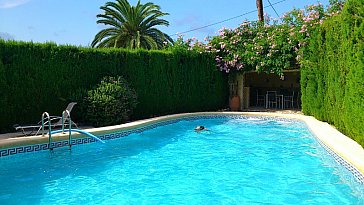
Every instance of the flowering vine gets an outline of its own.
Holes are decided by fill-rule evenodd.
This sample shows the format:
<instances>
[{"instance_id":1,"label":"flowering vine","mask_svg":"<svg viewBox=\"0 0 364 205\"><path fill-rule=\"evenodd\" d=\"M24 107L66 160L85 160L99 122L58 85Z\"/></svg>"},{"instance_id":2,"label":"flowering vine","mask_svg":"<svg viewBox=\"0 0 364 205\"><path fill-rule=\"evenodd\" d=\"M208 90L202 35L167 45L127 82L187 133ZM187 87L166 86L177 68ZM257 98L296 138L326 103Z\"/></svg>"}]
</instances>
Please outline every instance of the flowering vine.
<instances>
[{"instance_id":1,"label":"flowering vine","mask_svg":"<svg viewBox=\"0 0 364 205\"><path fill-rule=\"evenodd\" d=\"M194 50L200 52L209 52L215 54L215 59L217 67L222 71L227 73L232 72L242 72L255 70L259 72L274 73L282 75L283 70L298 68L303 53L301 48L306 46L310 35L318 24L322 24L325 19L331 16L336 15L341 11L343 2L338 0L330 7L325 9L322 4L312 5L300 10L295 9L285 14L279 19L273 20L266 16L266 23L245 21L234 29L229 29L223 28L219 31L219 35L205 39L208 43L199 42L194 38L184 41L181 36L178 41L179 46L183 45L189 50Z\"/></svg>"}]
</instances>

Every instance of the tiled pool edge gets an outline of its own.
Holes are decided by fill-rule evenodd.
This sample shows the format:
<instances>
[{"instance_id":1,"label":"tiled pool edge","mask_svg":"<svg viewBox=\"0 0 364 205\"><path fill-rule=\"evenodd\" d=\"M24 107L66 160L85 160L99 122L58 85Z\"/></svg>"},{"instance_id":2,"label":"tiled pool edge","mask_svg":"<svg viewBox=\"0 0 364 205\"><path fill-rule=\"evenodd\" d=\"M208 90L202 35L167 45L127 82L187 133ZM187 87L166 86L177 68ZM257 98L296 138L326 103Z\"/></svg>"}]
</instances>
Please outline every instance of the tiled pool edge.
<instances>
[{"instance_id":1,"label":"tiled pool edge","mask_svg":"<svg viewBox=\"0 0 364 205\"><path fill-rule=\"evenodd\" d=\"M124 137L133 133L136 133L162 125L172 124L173 123L182 120L190 120L215 117L216 118L227 117L242 118L251 117L270 118L285 120L303 121L314 135L315 135L319 142L335 160L351 172L360 183L364 184L364 176L363 172L364 166L357 165L356 161L352 162L349 156L341 156L342 152L336 153L338 151L327 142L327 138L322 138L321 134L316 131L314 126L318 123L323 123L311 117L294 114L289 114L245 112L209 112L207 113L189 113L172 115L160 117L139 121L136 123L129 123L122 126L115 126L103 128L91 129L90 132L94 131L100 133L101 133L107 129L113 128L114 133L109 133L98 135L102 140L106 140ZM0 149L0 157L29 152L39 151L48 149L48 143L43 143L41 144L35 144L17 147L13 147L4 149ZM94 142L96 142L96 140L92 138L80 138L72 140L72 145L83 144ZM53 147L61 147L68 146L68 140L53 142ZM123 128L123 130L116 132L118 128ZM364 153L362 158L364 160Z\"/></svg>"},{"instance_id":2,"label":"tiled pool edge","mask_svg":"<svg viewBox=\"0 0 364 205\"><path fill-rule=\"evenodd\" d=\"M339 155L336 153L329 147L325 144L319 139L318 138L318 143L333 157L336 162L340 164L353 174L356 179L362 184L364 185L364 175L354 166L349 162L344 159Z\"/></svg>"},{"instance_id":3,"label":"tiled pool edge","mask_svg":"<svg viewBox=\"0 0 364 205\"><path fill-rule=\"evenodd\" d=\"M142 123L138 126L132 126L135 128L116 131L115 130L111 133L107 134L95 134L102 140L106 140L115 139L127 136L133 133L139 133L149 129L152 129L156 127L171 124L183 120L193 120L205 118L245 118L249 117L245 115L227 114L220 114L216 113L212 114L208 114L204 113L198 115L194 114L182 116L179 116L175 118L169 118L163 119L149 123L144 124ZM33 143L22 146L15 146L3 149L0 148L0 157L3 157L11 155L24 153L37 151L48 150L50 145L46 142L42 143ZM72 139L71 146L95 142L97 141L93 138L85 136L86 137L76 139ZM62 147L69 146L69 141L64 139L63 140L53 141L52 144L52 148L57 148ZM261 116L259 117L265 119L270 119L274 120L278 119L277 117ZM281 120L290 120L285 118L278 118ZM65 138L65 136L62 137Z\"/></svg>"}]
</instances>

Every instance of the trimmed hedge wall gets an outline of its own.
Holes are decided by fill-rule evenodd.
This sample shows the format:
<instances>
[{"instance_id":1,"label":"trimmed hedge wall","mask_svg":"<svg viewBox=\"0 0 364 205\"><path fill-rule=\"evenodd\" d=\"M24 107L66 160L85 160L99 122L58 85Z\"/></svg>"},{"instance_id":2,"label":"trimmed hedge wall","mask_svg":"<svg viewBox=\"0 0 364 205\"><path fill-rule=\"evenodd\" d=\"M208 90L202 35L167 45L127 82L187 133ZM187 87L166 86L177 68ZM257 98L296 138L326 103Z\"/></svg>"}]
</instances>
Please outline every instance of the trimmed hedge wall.
<instances>
[{"instance_id":1,"label":"trimmed hedge wall","mask_svg":"<svg viewBox=\"0 0 364 205\"><path fill-rule=\"evenodd\" d=\"M227 76L217 70L212 56L182 50L164 51L131 50L115 49L101 49L81 48L69 46L58 46L52 43L40 44L6 41L0 41L0 132L13 130L12 125L16 123L20 124L35 123L40 120L42 112L47 111L52 115L59 115L72 98L81 99L83 93L100 82L102 77L122 75L136 91L138 96L138 104L132 117L134 120L154 116L174 113L217 110L226 106L228 102L228 89ZM79 111L76 105L74 113Z\"/></svg>"},{"instance_id":2,"label":"trimmed hedge wall","mask_svg":"<svg viewBox=\"0 0 364 205\"><path fill-rule=\"evenodd\" d=\"M305 114L312 115L319 119L331 123L341 131L352 138L364 147L364 1L360 0L348 0L345 5L343 12L338 16L332 18L323 24L310 39L309 45L304 53L304 59L301 71L302 109Z\"/></svg>"}]
</instances>

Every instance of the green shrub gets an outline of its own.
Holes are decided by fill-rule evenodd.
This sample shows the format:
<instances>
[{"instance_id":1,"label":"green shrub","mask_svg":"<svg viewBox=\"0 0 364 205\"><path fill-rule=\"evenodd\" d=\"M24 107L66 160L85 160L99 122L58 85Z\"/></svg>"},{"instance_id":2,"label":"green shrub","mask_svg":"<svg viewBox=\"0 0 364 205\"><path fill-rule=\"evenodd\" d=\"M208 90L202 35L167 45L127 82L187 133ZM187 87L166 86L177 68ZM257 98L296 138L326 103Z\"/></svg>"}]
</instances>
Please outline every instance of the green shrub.
<instances>
[{"instance_id":1,"label":"green shrub","mask_svg":"<svg viewBox=\"0 0 364 205\"><path fill-rule=\"evenodd\" d=\"M302 109L305 114L312 115L321 120L327 121L332 124L339 130L364 146L364 82L363 84L364 75L364 1L360 0L348 0L345 5L341 14L330 19L317 29L311 36L308 46L304 51L304 59L302 63L301 73Z\"/></svg>"},{"instance_id":2,"label":"green shrub","mask_svg":"<svg viewBox=\"0 0 364 205\"><path fill-rule=\"evenodd\" d=\"M7 99L6 101L8 94L8 89L6 84L5 75L5 70L4 66L2 62L2 60L0 57L0 105L4 105L7 104ZM1 112L0 119L0 125L2 125L6 123L6 118L2 116L4 115L5 116L8 114L7 111L6 107L2 106L0 106L0 114Z\"/></svg>"},{"instance_id":3,"label":"green shrub","mask_svg":"<svg viewBox=\"0 0 364 205\"><path fill-rule=\"evenodd\" d=\"M54 44L45 44L9 41L0 41L0 85L0 132L14 131L12 124L30 124L39 121L42 113L46 111L53 115L60 115L70 101L79 102L72 112L72 119L78 123L82 121L87 121L83 112L85 108L81 101L88 91L98 84L101 78L105 76L123 76L133 87L138 95L138 103L132 115L131 120L141 119L155 116L175 113L201 111L213 111L226 107L228 98L228 89L227 76L216 69L214 58L212 54L182 51L107 49L82 48L71 46L58 46Z\"/></svg>"},{"instance_id":4,"label":"green shrub","mask_svg":"<svg viewBox=\"0 0 364 205\"><path fill-rule=\"evenodd\" d=\"M133 110L137 104L137 97L134 89L130 88L126 80L119 76L117 77L104 77L95 89L88 91L87 100L87 112L86 116L88 120L95 126L106 126L118 124L122 123L128 120Z\"/></svg>"}]
</instances>

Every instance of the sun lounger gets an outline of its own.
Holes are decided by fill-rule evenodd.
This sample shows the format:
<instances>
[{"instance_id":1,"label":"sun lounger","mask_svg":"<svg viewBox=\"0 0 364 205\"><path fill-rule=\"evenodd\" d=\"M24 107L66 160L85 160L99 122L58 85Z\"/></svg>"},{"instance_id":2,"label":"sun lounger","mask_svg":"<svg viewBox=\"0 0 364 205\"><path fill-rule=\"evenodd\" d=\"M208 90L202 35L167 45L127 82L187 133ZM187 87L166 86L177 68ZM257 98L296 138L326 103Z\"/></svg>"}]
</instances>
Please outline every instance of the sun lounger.
<instances>
[{"instance_id":1,"label":"sun lounger","mask_svg":"<svg viewBox=\"0 0 364 205\"><path fill-rule=\"evenodd\" d=\"M41 131L42 127L41 121L40 121L36 124L32 125L28 125L22 126L17 124L13 126L17 131L21 131L24 135L28 136L29 135L39 135L37 134ZM45 128L49 129L49 127L48 122L51 121L51 127L53 128L57 127L62 126L62 117L56 116L50 116L48 120L48 118L45 119L44 124ZM65 110L69 110L68 111L70 114L72 110L74 106L74 105L78 104L76 102L72 102L70 103L69 103ZM68 125L68 121L66 119L68 118L68 114L66 111L64 116L65 122L64 126ZM72 125L77 127L77 124L72 121L71 120Z\"/></svg>"}]
</instances>

